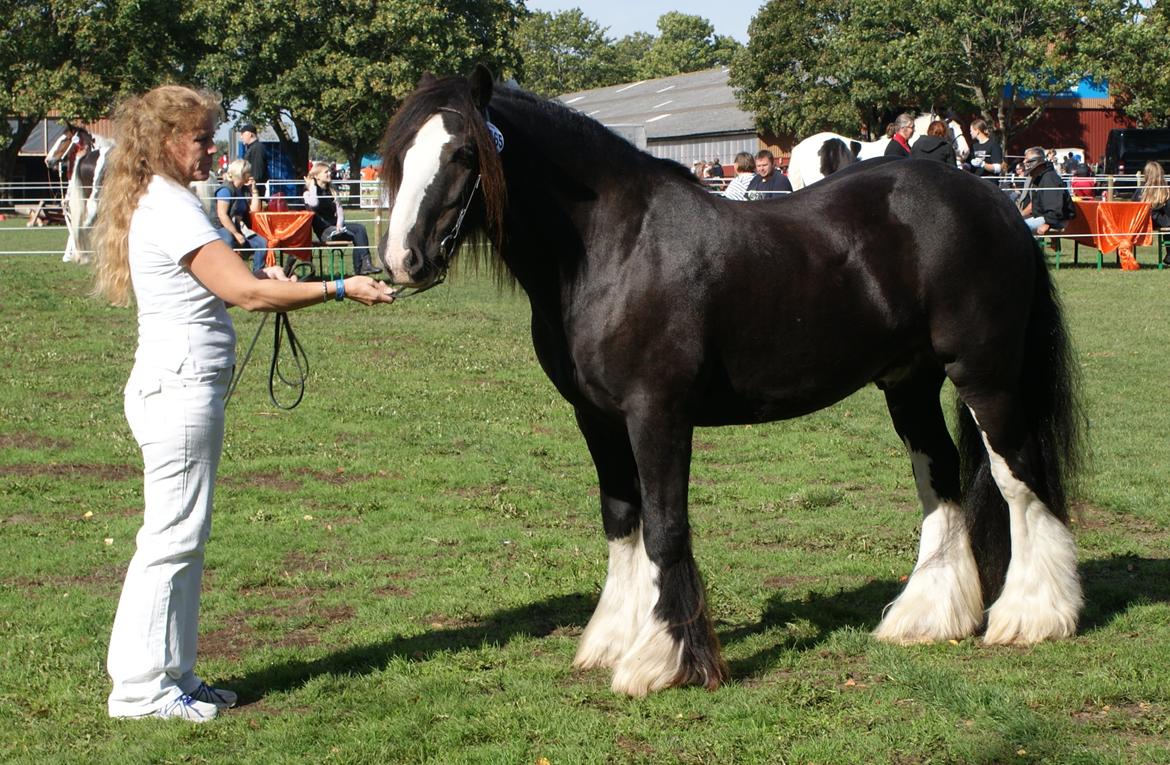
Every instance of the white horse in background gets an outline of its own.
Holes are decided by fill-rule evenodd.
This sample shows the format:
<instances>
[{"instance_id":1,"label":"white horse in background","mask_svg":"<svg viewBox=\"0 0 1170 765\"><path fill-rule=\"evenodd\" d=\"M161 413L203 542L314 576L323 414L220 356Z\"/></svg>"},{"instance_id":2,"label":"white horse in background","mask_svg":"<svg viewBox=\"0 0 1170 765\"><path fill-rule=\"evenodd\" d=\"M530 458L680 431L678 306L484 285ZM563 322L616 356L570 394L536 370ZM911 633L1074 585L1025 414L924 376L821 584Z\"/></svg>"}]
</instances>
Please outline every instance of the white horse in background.
<instances>
[{"instance_id":1,"label":"white horse in background","mask_svg":"<svg viewBox=\"0 0 1170 765\"><path fill-rule=\"evenodd\" d=\"M841 140L851 149L858 160L863 160L883 156L890 139L884 137L875 141L867 142L849 138L830 132L821 132L804 139L794 146L789 159L788 178L794 190L800 189L823 178L820 151L826 141L834 139ZM964 162L970 153L969 145L960 125L956 122L933 113L919 115L914 121L915 131L910 142L912 146L920 136L925 134L930 123L937 120L946 121L949 136L959 162Z\"/></svg>"},{"instance_id":2,"label":"white horse in background","mask_svg":"<svg viewBox=\"0 0 1170 765\"><path fill-rule=\"evenodd\" d=\"M835 139L840 140L848 146L858 160L864 160L882 156L890 139L884 137L876 141L868 142L848 138L832 132L821 132L800 141L791 151L788 168L788 178L794 191L820 180L824 177L821 167L820 150L827 141Z\"/></svg>"}]
</instances>

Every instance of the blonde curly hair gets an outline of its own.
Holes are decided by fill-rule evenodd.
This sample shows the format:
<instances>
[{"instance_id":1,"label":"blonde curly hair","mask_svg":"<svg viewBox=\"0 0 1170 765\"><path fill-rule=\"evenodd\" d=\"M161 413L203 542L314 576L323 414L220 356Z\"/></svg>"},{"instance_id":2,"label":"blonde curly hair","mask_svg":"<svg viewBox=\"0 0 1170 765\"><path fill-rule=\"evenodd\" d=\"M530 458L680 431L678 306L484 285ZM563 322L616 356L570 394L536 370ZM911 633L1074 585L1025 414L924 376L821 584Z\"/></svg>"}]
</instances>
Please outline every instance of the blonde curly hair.
<instances>
[{"instance_id":1,"label":"blonde curly hair","mask_svg":"<svg viewBox=\"0 0 1170 765\"><path fill-rule=\"evenodd\" d=\"M213 126L224 117L218 94L177 85L163 85L144 94L126 99L115 112L116 146L111 150L103 175L101 201L95 227L96 255L94 292L116 306L129 306L132 295L128 254L128 241L130 222L138 203L155 174L186 185L189 180L181 164L171 150L172 143L197 130Z\"/></svg>"}]
</instances>

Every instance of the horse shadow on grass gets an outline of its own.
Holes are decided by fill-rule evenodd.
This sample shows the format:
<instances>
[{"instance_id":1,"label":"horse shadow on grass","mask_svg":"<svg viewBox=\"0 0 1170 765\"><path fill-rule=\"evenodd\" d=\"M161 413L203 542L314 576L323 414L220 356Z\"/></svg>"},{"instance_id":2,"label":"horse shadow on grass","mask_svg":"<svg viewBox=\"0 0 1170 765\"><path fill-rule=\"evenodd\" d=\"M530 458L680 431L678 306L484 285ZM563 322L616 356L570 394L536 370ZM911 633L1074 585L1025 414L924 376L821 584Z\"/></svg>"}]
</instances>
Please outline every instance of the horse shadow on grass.
<instances>
[{"instance_id":1,"label":"horse shadow on grass","mask_svg":"<svg viewBox=\"0 0 1170 765\"><path fill-rule=\"evenodd\" d=\"M430 630L422 634L348 648L314 660L283 662L224 682L239 690L243 703L251 703L269 694L298 687L320 675L363 675L383 670L392 660L427 661L439 654L476 649L484 645L502 645L518 637L547 637L567 628L585 626L596 604L595 596L578 593L557 596L523 606L497 611L472 625ZM876 580L852 589L843 588L832 594L810 593L799 598L782 591L770 597L758 622L716 630L726 647L767 632L799 624L792 637L780 640L763 650L730 663L732 677L739 680L766 674L784 652L814 649L838 629L850 628L871 631L880 619L882 608L897 596L903 584L890 580ZM1170 560L1145 558L1129 555L1087 561L1080 566L1086 601L1080 628L1081 633L1107 628L1110 622L1133 606L1156 602L1170 602Z\"/></svg>"}]
</instances>

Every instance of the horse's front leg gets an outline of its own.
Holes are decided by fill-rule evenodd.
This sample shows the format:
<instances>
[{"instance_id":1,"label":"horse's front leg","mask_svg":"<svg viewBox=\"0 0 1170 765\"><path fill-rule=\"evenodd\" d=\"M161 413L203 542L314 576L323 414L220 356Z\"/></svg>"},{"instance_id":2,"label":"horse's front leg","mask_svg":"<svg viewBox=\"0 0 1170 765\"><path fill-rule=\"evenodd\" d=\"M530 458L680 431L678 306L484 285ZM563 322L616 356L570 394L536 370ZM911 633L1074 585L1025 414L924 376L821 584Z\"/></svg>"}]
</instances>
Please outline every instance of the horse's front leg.
<instances>
[{"instance_id":1,"label":"horse's front leg","mask_svg":"<svg viewBox=\"0 0 1170 765\"><path fill-rule=\"evenodd\" d=\"M603 525L609 548L607 576L598 604L581 638L573 664L575 668L613 667L632 644L643 621L648 617L657 597L653 571L642 542L641 525L641 500L637 468L624 424L608 421L593 413L579 408L576 413L578 424L590 450L598 474Z\"/></svg>"},{"instance_id":2,"label":"horse's front leg","mask_svg":"<svg viewBox=\"0 0 1170 765\"><path fill-rule=\"evenodd\" d=\"M729 675L706 605L704 587L691 551L687 504L692 431L691 423L667 416L631 415L627 425L641 483L642 509L641 547L652 588L652 608L641 622L632 644L616 664L612 685L614 691L638 697L671 686L700 685L714 691Z\"/></svg>"}]
</instances>

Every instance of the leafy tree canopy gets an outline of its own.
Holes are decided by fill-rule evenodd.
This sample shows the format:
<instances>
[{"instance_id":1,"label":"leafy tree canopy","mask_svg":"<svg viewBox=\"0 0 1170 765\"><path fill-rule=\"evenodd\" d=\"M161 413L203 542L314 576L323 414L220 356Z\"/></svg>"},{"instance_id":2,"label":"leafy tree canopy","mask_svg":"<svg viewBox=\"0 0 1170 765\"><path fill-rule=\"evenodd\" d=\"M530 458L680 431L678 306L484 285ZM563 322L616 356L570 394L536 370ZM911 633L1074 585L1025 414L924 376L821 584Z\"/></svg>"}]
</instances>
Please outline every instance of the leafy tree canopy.
<instances>
[{"instance_id":1,"label":"leafy tree canopy","mask_svg":"<svg viewBox=\"0 0 1170 765\"><path fill-rule=\"evenodd\" d=\"M959 0L931 0L919 4L890 3L886 0L827 0L815 3L798 0L770 0L752 22L748 47L736 58L731 79L743 106L754 113L762 128L804 135L826 129L853 135L865 129L879 133L892 114L904 108L978 112L1007 137L1038 117L1046 104L1046 93L1062 90L1092 71L1075 43L1085 27L1083 0L984 0L978 4ZM1017 98L1002 97L1010 86Z\"/></svg>"}]
</instances>

